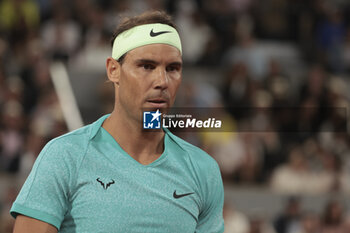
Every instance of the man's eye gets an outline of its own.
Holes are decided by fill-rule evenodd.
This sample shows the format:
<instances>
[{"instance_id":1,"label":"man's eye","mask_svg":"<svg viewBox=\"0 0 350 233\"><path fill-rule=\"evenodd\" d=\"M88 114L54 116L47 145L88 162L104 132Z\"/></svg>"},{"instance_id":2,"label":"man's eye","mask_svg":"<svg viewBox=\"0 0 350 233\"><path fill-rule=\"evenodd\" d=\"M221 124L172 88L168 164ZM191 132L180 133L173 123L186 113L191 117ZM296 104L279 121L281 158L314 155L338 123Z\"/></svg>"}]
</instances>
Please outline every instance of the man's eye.
<instances>
[{"instance_id":1,"label":"man's eye","mask_svg":"<svg viewBox=\"0 0 350 233\"><path fill-rule=\"evenodd\" d=\"M167 69L168 72L177 71L180 69L176 66L168 66Z\"/></svg>"},{"instance_id":2,"label":"man's eye","mask_svg":"<svg viewBox=\"0 0 350 233\"><path fill-rule=\"evenodd\" d=\"M142 67L147 70L149 70L154 69L154 65L148 64L143 64Z\"/></svg>"}]
</instances>

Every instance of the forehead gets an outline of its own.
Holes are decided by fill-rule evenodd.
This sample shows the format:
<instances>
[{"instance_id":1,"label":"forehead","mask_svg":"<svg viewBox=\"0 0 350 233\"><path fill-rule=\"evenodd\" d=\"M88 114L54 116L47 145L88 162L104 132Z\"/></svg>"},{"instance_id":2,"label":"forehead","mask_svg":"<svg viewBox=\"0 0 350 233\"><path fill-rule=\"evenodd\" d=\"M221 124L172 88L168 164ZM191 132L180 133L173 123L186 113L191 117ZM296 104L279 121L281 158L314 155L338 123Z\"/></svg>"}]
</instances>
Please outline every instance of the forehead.
<instances>
[{"instance_id":1,"label":"forehead","mask_svg":"<svg viewBox=\"0 0 350 233\"><path fill-rule=\"evenodd\" d=\"M141 59L149 59L157 61L174 62L182 62L182 57L180 51L175 47L170 45L164 44L148 44L150 45L146 45L138 47L128 52L126 57L130 57L128 58L134 60Z\"/></svg>"}]
</instances>

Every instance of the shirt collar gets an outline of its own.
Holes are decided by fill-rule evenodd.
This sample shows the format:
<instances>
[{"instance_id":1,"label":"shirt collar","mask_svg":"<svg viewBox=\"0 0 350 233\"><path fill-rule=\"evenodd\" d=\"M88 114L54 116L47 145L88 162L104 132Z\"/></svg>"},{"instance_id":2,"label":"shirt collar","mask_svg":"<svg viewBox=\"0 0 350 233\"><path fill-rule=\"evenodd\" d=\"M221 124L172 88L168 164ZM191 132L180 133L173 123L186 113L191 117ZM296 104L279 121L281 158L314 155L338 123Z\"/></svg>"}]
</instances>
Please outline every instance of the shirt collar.
<instances>
[{"instance_id":1,"label":"shirt collar","mask_svg":"<svg viewBox=\"0 0 350 233\"><path fill-rule=\"evenodd\" d=\"M98 119L98 120L91 124L91 129L90 133L89 140L93 139L96 135L103 123L106 119L106 118L110 116L110 114L106 114L108 115L105 115Z\"/></svg>"},{"instance_id":2,"label":"shirt collar","mask_svg":"<svg viewBox=\"0 0 350 233\"><path fill-rule=\"evenodd\" d=\"M108 114L99 118L98 120L91 124L91 129L89 139L90 140L94 138L99 130L102 126L103 122L112 114ZM169 135L172 139L176 141L175 138L175 137L167 128L163 128L165 134Z\"/></svg>"}]
</instances>

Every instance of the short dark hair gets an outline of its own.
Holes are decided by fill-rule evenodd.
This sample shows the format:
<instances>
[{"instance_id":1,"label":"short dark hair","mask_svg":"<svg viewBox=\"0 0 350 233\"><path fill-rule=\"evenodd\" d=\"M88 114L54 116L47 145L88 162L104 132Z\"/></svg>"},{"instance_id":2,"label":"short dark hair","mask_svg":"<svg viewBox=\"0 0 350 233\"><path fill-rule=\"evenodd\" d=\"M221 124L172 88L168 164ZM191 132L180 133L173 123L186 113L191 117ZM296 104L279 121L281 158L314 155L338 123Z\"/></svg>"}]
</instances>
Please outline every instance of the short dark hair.
<instances>
[{"instance_id":1,"label":"short dark hair","mask_svg":"<svg viewBox=\"0 0 350 233\"><path fill-rule=\"evenodd\" d=\"M157 23L166 24L170 26L175 28L177 31L177 28L170 15L163 11L148 11L136 16L123 18L120 23L117 27L115 31L111 40L111 45L113 48L113 44L116 37L123 32L132 28L136 26L147 24ZM126 54L125 52L118 60L118 62L122 64Z\"/></svg>"}]
</instances>

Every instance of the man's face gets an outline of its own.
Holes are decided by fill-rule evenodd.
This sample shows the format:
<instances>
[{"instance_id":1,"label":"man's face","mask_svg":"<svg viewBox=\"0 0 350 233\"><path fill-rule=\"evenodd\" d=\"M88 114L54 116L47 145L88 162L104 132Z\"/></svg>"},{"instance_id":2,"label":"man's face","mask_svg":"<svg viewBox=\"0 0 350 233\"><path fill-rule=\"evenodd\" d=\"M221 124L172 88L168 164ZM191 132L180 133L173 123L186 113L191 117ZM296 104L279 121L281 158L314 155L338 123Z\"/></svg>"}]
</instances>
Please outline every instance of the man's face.
<instances>
[{"instance_id":1,"label":"man's face","mask_svg":"<svg viewBox=\"0 0 350 233\"><path fill-rule=\"evenodd\" d=\"M116 91L116 101L118 109L117 110L125 111L127 116L140 121L140 114L144 108L155 110L160 109L170 108L174 103L177 91L182 79L182 60L181 55L178 49L172 46L164 44L154 44L150 45L147 45L134 49L128 52L120 68L119 86Z\"/></svg>"}]
</instances>

